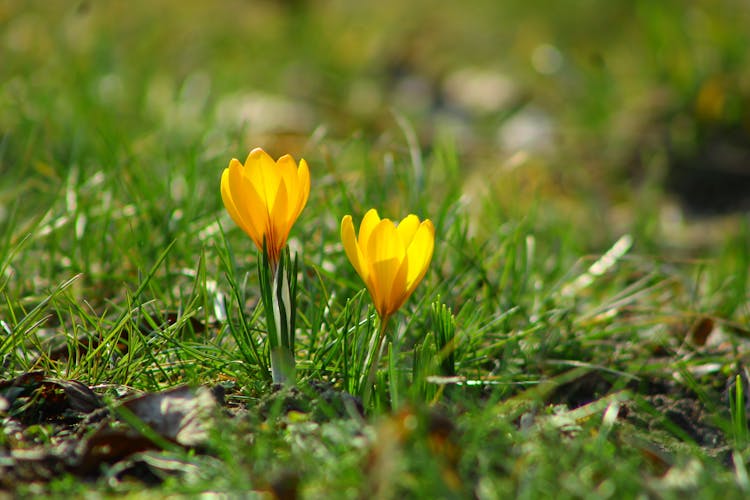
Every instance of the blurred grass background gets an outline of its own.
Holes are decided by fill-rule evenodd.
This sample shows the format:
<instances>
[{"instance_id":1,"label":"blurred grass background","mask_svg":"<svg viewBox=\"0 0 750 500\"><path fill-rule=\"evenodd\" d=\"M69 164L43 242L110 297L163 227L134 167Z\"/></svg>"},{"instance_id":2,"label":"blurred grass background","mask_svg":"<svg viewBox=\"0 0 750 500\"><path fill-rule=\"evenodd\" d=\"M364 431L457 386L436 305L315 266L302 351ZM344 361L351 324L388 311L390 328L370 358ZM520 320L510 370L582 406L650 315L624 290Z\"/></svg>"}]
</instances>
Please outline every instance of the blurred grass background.
<instances>
[{"instance_id":1,"label":"blurred grass background","mask_svg":"<svg viewBox=\"0 0 750 500\"><path fill-rule=\"evenodd\" d=\"M638 228L641 211L658 210L662 185L691 212L724 212L746 206L748 179L750 68L747 53L750 6L740 1L577 1L545 6L517 1L425 2L288 1L156 2L1 2L0 7L1 88L0 117L3 220L16 200L25 199L20 219L45 210L45 192L55 191L72 167L83 180L96 171L116 171L126 179L139 169L170 178L185 169L222 168L229 154L240 156L250 145L261 144L277 155L287 151L319 158L337 151L334 146L364 138L383 150L404 148L403 122L413 127L419 146L428 151L436 142L449 137L457 150L466 194L489 188L497 204L521 214L540 199L583 225L610 228L615 233ZM639 227L657 242L664 231L680 247L685 235L661 228ZM185 150L195 151L200 165L186 165L179 156ZM675 210L663 212L670 227L682 220ZM613 238L606 230L590 241L595 247ZM722 185L718 178L726 174L735 181Z\"/></svg>"}]
</instances>

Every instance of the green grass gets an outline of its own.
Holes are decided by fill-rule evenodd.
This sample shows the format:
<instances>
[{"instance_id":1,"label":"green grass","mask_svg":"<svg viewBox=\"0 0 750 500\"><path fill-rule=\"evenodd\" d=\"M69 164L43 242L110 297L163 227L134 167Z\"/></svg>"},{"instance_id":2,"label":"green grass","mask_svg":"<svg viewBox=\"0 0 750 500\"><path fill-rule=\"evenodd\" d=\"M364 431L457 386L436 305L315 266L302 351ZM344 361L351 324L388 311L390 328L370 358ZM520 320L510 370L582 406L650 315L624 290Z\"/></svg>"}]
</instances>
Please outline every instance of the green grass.
<instances>
[{"instance_id":1,"label":"green grass","mask_svg":"<svg viewBox=\"0 0 750 500\"><path fill-rule=\"evenodd\" d=\"M682 8L680 3L576 1L570 9L543 11L527 3L476 0L467 6L392 2L226 2L210 7L198 2L134 2L127 7L94 3L3 2L0 16L0 381L35 370L57 379L82 381L114 406L123 392L156 392L180 385L225 387L227 408L217 414L205 450L169 446L143 455L161 480L145 491L143 482L118 476L123 464L104 465L92 478L63 473L48 481L16 481L10 488L21 494L169 494L275 492L294 485L303 497L533 498L538 497L744 497L748 489L747 389L749 229L746 213L699 219L683 218L674 196L662 188L672 156L695 153L710 131L746 126L748 118L747 7L737 0ZM219 176L232 157L243 159L254 146L308 160L313 178L309 202L292 231L290 247L299 257L296 351L301 408L291 412L271 388L254 244L227 216L219 195ZM429 273L389 326L394 340L382 362L377 395L364 416L319 394L319 381L360 397L364 354L378 323L367 294L339 244L339 223L346 213L358 221L371 206L394 220L412 212L435 223L437 244ZM513 91L495 107L476 109L451 94L449 79L467 68L510 80ZM18 448L51 448L62 435L54 422L44 421L0 436L0 468ZM552 139L518 148L499 138L519 118L537 120L550 125ZM562 56L562 66L550 73L534 69L534 49L550 45ZM724 106L696 105L706 84L720 80ZM19 415L0 409L5 430ZM693 340L701 325L708 330L708 344Z\"/></svg>"}]
</instances>

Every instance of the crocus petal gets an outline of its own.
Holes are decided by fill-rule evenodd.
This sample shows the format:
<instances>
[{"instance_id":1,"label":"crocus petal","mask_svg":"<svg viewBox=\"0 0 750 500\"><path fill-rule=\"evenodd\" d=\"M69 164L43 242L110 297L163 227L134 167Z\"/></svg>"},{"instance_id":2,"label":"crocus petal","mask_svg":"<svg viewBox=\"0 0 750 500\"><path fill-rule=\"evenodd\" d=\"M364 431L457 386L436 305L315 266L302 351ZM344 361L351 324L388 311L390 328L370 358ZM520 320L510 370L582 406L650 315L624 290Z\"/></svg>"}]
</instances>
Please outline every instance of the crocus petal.
<instances>
[{"instance_id":1,"label":"crocus petal","mask_svg":"<svg viewBox=\"0 0 750 500\"><path fill-rule=\"evenodd\" d=\"M283 182L279 185L275 198L275 203L270 212L268 236L269 241L268 245L272 245L268 252L273 252L273 257L279 257L278 252L286 243L287 236L291 227L287 220L288 204L288 198L286 186Z\"/></svg>"},{"instance_id":2,"label":"crocus petal","mask_svg":"<svg viewBox=\"0 0 750 500\"><path fill-rule=\"evenodd\" d=\"M358 236L358 241L361 249L365 256L369 256L369 242L370 236L375 227L382 221L379 216L376 209L370 209L365 215L360 225Z\"/></svg>"},{"instance_id":3,"label":"crocus petal","mask_svg":"<svg viewBox=\"0 0 750 500\"><path fill-rule=\"evenodd\" d=\"M381 316L388 315L394 311L394 303L398 298L392 296L392 291L399 275L399 271L406 254L404 247L393 223L387 219L383 219L373 229L368 242L367 258L370 263L372 288L376 291L377 295L374 299L376 308Z\"/></svg>"},{"instance_id":4,"label":"crocus petal","mask_svg":"<svg viewBox=\"0 0 750 500\"><path fill-rule=\"evenodd\" d=\"M406 217L400 222L397 227L397 231L403 242L405 249L410 245L415 233L420 225L419 218L415 215L411 214Z\"/></svg>"},{"instance_id":5,"label":"crocus petal","mask_svg":"<svg viewBox=\"0 0 750 500\"><path fill-rule=\"evenodd\" d=\"M409 291L407 289L406 283L409 267L408 257L405 257L401 263L396 274L391 288L389 301L389 309L386 314L390 315L398 310L408 298L413 290Z\"/></svg>"},{"instance_id":6,"label":"crocus petal","mask_svg":"<svg viewBox=\"0 0 750 500\"><path fill-rule=\"evenodd\" d=\"M255 191L244 178L244 169L237 159L233 159L226 170L228 171L226 186L232 200L242 223L238 224L253 240L257 245L262 244L263 217L257 214L257 207L260 202L258 195Z\"/></svg>"},{"instance_id":7,"label":"crocus petal","mask_svg":"<svg viewBox=\"0 0 750 500\"><path fill-rule=\"evenodd\" d=\"M268 211L266 207L265 201L248 178L244 166L241 170L242 174L238 178L237 182L232 182L230 176L230 186L235 200L243 200L238 204L238 208L247 222L248 220L252 231L251 236L260 250L262 249L263 236L266 230L268 217Z\"/></svg>"},{"instance_id":8,"label":"crocus petal","mask_svg":"<svg viewBox=\"0 0 750 500\"><path fill-rule=\"evenodd\" d=\"M249 232L245 229L248 225L242 218L233 199L230 191L228 177L229 179L229 168L227 168L222 172L221 181L221 194L224 205L230 216L237 226L238 226L246 232Z\"/></svg>"},{"instance_id":9,"label":"crocus petal","mask_svg":"<svg viewBox=\"0 0 750 500\"><path fill-rule=\"evenodd\" d=\"M251 151L246 160L244 169L246 177L251 183L262 199L264 204L269 210L268 214L270 217L270 208L274 206L275 200L279 185L281 181L281 177L277 171L277 167L276 163L266 152L258 147Z\"/></svg>"},{"instance_id":10,"label":"crocus petal","mask_svg":"<svg viewBox=\"0 0 750 500\"><path fill-rule=\"evenodd\" d=\"M349 214L342 219L341 226L341 238L347 256L355 269L366 284L368 280L369 269L363 254L358 244L355 234L352 218Z\"/></svg>"},{"instance_id":11,"label":"crocus petal","mask_svg":"<svg viewBox=\"0 0 750 500\"><path fill-rule=\"evenodd\" d=\"M434 226L430 220L425 220L420 225L415 234L410 246L406 250L408 265L408 273L406 279L406 290L407 296L411 294L425 275L432 257L434 246Z\"/></svg>"},{"instance_id":12,"label":"crocus petal","mask_svg":"<svg viewBox=\"0 0 750 500\"><path fill-rule=\"evenodd\" d=\"M305 160L301 158L297 173L298 177L299 194L297 203L295 220L304 208L308 200L310 189L310 177L309 168Z\"/></svg>"},{"instance_id":13,"label":"crocus petal","mask_svg":"<svg viewBox=\"0 0 750 500\"><path fill-rule=\"evenodd\" d=\"M280 178L280 184L285 186L287 194L286 210L283 215L284 221L290 225L296 220L299 188L299 179L297 166L291 155L283 155L277 162L277 171Z\"/></svg>"}]
</instances>

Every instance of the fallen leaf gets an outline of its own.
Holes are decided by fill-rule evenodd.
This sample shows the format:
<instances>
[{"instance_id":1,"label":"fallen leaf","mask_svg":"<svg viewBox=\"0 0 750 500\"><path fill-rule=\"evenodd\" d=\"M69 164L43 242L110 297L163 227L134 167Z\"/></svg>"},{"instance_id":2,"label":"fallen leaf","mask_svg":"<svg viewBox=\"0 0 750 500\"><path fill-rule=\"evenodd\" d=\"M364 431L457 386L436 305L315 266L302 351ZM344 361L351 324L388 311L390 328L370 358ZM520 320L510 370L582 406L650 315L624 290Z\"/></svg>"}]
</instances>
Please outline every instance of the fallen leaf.
<instances>
[{"instance_id":1,"label":"fallen leaf","mask_svg":"<svg viewBox=\"0 0 750 500\"><path fill-rule=\"evenodd\" d=\"M205 387L194 388L182 386L164 392L144 394L133 398L114 408L113 413L125 422L114 422L110 419L100 422L98 429L82 442L78 451L78 460L74 467L79 474L90 474L99 470L103 464L113 464L129 458L133 455L151 450L182 446L187 447L200 447L207 443L211 422L210 417L220 403L213 391ZM131 416L136 418L138 427L142 424L148 428L137 428L132 425Z\"/></svg>"},{"instance_id":2,"label":"fallen leaf","mask_svg":"<svg viewBox=\"0 0 750 500\"><path fill-rule=\"evenodd\" d=\"M144 423L161 436L166 439L188 447L199 446L206 443L208 438L209 422L207 418L218 405L216 397L212 391L205 387L194 388L184 386L162 392L141 395L122 404Z\"/></svg>"},{"instance_id":3,"label":"fallen leaf","mask_svg":"<svg viewBox=\"0 0 750 500\"><path fill-rule=\"evenodd\" d=\"M77 419L83 414L88 414L103 407L101 400L89 387L78 381L47 378L40 372L28 372L7 381L0 381L0 411L6 412L28 424L52 420L64 420L72 416Z\"/></svg>"}]
</instances>

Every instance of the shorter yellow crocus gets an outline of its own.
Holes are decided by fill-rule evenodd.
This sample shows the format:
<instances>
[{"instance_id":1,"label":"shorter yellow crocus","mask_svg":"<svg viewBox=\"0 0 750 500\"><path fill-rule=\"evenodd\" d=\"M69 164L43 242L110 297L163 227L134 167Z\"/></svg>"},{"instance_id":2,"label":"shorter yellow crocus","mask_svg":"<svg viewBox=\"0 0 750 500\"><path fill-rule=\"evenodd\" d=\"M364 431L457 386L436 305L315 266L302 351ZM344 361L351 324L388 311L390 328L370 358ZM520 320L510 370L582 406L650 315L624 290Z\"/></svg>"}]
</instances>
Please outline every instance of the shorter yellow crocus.
<instances>
[{"instance_id":1,"label":"shorter yellow crocus","mask_svg":"<svg viewBox=\"0 0 750 500\"><path fill-rule=\"evenodd\" d=\"M351 215L346 215L341 221L341 237L347 256L355 269L366 285L382 322L386 324L389 317L397 311L413 292L425 275L432 257L434 246L434 226L428 218L420 223L417 215L409 215L397 224L388 219L381 219L375 209L371 209L364 216L356 236Z\"/></svg>"},{"instance_id":2,"label":"shorter yellow crocus","mask_svg":"<svg viewBox=\"0 0 750 500\"><path fill-rule=\"evenodd\" d=\"M290 155L284 155L276 161L260 148L255 148L249 154L243 166L236 158L231 160L228 167L223 171L221 179L221 196L227 210L234 222L250 237L262 253L265 240L269 260L274 269L286 244L290 230L305 206L310 192L310 176L308 166L304 159L300 160L299 167Z\"/></svg>"}]
</instances>

